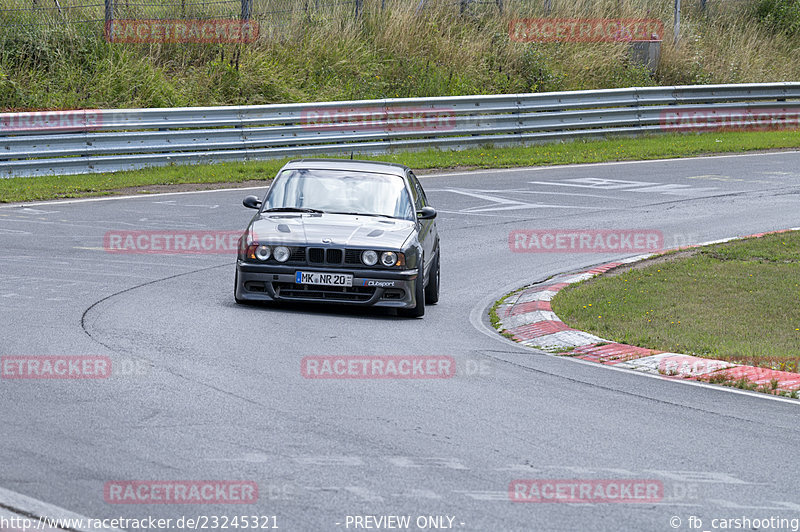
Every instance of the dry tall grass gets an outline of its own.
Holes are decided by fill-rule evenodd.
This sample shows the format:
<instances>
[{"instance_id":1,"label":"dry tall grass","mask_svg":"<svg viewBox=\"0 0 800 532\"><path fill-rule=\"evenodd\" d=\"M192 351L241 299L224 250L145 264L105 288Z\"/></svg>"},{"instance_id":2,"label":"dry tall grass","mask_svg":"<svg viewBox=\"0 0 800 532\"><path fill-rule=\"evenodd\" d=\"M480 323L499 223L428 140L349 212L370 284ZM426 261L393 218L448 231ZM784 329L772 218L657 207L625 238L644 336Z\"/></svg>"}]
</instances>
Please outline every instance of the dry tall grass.
<instances>
[{"instance_id":1,"label":"dry tall grass","mask_svg":"<svg viewBox=\"0 0 800 532\"><path fill-rule=\"evenodd\" d=\"M673 45L671 0L552 0L552 11L545 14L543 1L505 0L502 15L493 3L471 3L463 10L453 0L427 0L420 11L418 0L385 0L364 0L361 17L355 18L353 2L254 0L253 17L261 23L261 38L253 45L141 44L109 44L102 38L102 24L11 25L22 20L0 12L4 24L0 29L0 109L245 104L322 100L545 91L652 85L800 80L799 41L754 20L750 1L711 0L705 13L694 2L684 8L681 45ZM658 18L665 23L661 65L654 74L630 62L627 43L521 43L510 41L507 28L512 17L546 17L560 18ZM98 0L61 0L62 7L71 2L103 3Z\"/></svg>"}]
</instances>

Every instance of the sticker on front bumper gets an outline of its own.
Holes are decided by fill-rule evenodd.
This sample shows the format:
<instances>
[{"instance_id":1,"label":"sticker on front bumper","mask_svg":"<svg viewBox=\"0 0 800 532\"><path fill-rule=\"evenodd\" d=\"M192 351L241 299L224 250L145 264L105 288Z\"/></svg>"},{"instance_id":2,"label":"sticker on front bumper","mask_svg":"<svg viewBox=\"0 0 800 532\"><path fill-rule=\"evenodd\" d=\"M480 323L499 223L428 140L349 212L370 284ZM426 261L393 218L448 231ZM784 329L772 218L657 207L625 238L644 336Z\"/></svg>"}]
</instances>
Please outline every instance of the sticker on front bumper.
<instances>
[{"instance_id":1,"label":"sticker on front bumper","mask_svg":"<svg viewBox=\"0 0 800 532\"><path fill-rule=\"evenodd\" d=\"M396 287L396 281L392 280L387 281L377 280L363 280L363 286L376 287L386 288L391 287Z\"/></svg>"}]
</instances>

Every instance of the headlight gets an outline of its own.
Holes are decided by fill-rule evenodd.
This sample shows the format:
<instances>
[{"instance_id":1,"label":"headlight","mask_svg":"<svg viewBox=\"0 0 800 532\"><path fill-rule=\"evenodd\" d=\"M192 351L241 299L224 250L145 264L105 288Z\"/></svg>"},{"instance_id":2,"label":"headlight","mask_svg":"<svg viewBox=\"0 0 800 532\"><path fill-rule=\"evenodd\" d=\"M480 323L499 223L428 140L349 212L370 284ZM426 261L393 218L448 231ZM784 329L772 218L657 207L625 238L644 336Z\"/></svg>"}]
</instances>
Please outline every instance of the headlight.
<instances>
[{"instance_id":1,"label":"headlight","mask_svg":"<svg viewBox=\"0 0 800 532\"><path fill-rule=\"evenodd\" d=\"M383 252L381 255L381 262L384 266L389 267L394 266L397 262L398 258L396 253L392 252Z\"/></svg>"},{"instance_id":2,"label":"headlight","mask_svg":"<svg viewBox=\"0 0 800 532\"><path fill-rule=\"evenodd\" d=\"M258 260L265 261L270 258L271 252L270 247L262 245L257 248L255 252L255 256Z\"/></svg>"},{"instance_id":3,"label":"headlight","mask_svg":"<svg viewBox=\"0 0 800 532\"><path fill-rule=\"evenodd\" d=\"M378 259L378 255L375 251L369 250L363 252L361 256L362 261L365 265L369 266L373 266L377 263Z\"/></svg>"},{"instance_id":4,"label":"headlight","mask_svg":"<svg viewBox=\"0 0 800 532\"><path fill-rule=\"evenodd\" d=\"M273 254L274 258L279 262L286 262L290 256L290 252L288 248L284 246L279 246L273 249Z\"/></svg>"}]
</instances>

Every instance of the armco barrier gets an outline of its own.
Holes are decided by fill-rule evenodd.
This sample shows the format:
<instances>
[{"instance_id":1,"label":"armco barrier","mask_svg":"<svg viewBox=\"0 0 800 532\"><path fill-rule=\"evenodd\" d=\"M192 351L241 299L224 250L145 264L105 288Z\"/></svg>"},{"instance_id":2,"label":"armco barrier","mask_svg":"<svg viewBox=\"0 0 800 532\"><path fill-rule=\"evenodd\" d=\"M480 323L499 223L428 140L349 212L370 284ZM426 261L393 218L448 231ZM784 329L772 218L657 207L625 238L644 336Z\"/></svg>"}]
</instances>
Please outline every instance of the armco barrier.
<instances>
[{"instance_id":1,"label":"armco barrier","mask_svg":"<svg viewBox=\"0 0 800 532\"><path fill-rule=\"evenodd\" d=\"M798 128L800 82L783 83L632 88L548 93L375 100L253 106L29 112L0 114L0 177L12 177L109 172L155 166L253 160L321 154L371 154L423 148L460 149L483 145L510 145L543 142L582 137L737 128Z\"/></svg>"}]
</instances>

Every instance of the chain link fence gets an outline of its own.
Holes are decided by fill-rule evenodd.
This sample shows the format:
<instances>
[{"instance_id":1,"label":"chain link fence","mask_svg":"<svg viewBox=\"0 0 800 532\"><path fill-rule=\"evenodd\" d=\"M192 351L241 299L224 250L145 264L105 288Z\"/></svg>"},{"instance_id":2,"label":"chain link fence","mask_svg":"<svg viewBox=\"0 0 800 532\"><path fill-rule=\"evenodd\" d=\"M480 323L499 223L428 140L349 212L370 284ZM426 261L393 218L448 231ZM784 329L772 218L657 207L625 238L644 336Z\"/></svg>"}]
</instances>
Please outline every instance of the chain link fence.
<instances>
[{"instance_id":1,"label":"chain link fence","mask_svg":"<svg viewBox=\"0 0 800 532\"><path fill-rule=\"evenodd\" d=\"M272 17L290 14L307 16L332 10L351 12L353 16L358 16L366 9L383 9L401 4L412 5L416 12L432 9L449 8L459 12L490 10L496 13L537 14L548 14L555 11L564 12L565 7L576 12L583 12L600 3L596 0L3 0L0 10L0 21L3 26L22 24L55 24L93 22L103 22L114 19L183 19L252 18L265 21ZM684 7L696 6L702 9L742 4L748 0L684 0ZM651 9L664 2L643 2L639 0L618 0L620 9L627 5L645 5L649 3ZM614 2L604 2L613 6Z\"/></svg>"},{"instance_id":2,"label":"chain link fence","mask_svg":"<svg viewBox=\"0 0 800 532\"><path fill-rule=\"evenodd\" d=\"M104 24L108 20L131 19L149 19L158 20L181 19L228 19L249 18L267 20L287 15L307 15L312 12L323 12L332 8L348 7L355 14L361 0L149 0L4 0L0 6L0 31L6 27L18 25L53 25L87 23Z\"/></svg>"},{"instance_id":3,"label":"chain link fence","mask_svg":"<svg viewBox=\"0 0 800 532\"><path fill-rule=\"evenodd\" d=\"M0 7L0 35L18 26L38 27L50 25L65 28L87 27L92 31L103 31L110 21L129 20L163 21L176 20L254 20L261 26L261 37L279 37L284 28L297 27L298 23L333 23L337 20L358 19L366 14L379 16L385 12L399 9L411 12L418 16L433 11L446 16L501 17L510 20L515 17L567 17L594 16L617 17L646 14L648 18L658 18L671 26L673 18L673 2L679 6L681 0L329 0L2 0ZM710 16L733 11L746 4L758 0L683 0L683 11L694 10Z\"/></svg>"}]
</instances>

